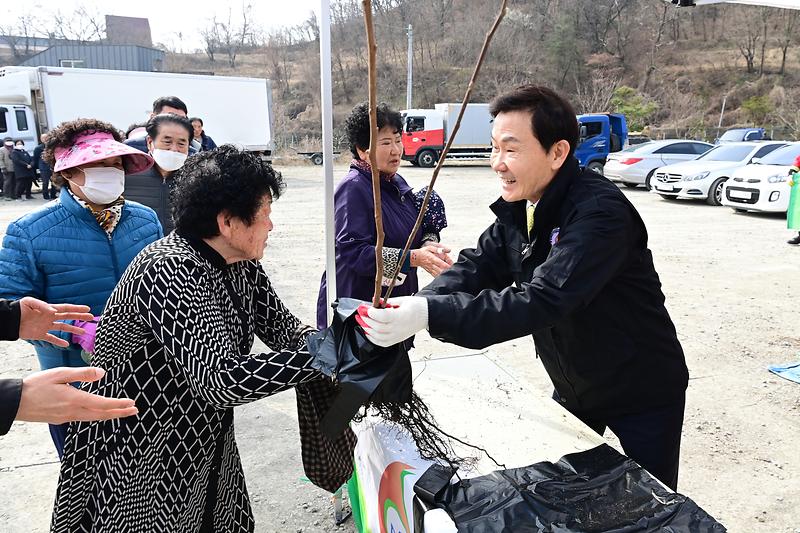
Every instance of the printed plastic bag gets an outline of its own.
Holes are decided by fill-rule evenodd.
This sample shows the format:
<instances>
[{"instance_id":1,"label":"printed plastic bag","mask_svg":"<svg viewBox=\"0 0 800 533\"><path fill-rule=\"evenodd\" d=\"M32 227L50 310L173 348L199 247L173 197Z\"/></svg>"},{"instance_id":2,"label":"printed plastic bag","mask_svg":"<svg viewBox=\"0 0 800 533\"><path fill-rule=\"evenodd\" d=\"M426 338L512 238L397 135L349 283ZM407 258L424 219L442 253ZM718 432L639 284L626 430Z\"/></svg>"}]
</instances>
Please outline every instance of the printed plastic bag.
<instances>
[{"instance_id":1,"label":"printed plastic bag","mask_svg":"<svg viewBox=\"0 0 800 533\"><path fill-rule=\"evenodd\" d=\"M420 458L412 439L403 429L385 423L371 420L354 425L354 429L357 439L354 455L354 476L348 484L348 493L358 531L362 533L413 533L415 520L413 502L413 488L416 482L432 463Z\"/></svg>"}]
</instances>

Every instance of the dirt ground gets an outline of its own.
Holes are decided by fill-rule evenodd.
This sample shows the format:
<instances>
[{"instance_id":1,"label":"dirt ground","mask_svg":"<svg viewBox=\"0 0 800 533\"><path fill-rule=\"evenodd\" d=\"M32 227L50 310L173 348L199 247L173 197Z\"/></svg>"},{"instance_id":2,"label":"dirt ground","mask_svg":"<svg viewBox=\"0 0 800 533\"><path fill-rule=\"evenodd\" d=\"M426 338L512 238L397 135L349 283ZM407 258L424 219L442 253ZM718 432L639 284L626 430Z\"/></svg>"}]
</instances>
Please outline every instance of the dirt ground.
<instances>
[{"instance_id":1,"label":"dirt ground","mask_svg":"<svg viewBox=\"0 0 800 533\"><path fill-rule=\"evenodd\" d=\"M784 243L791 236L782 217L736 214L728 208L681 202L667 202L645 190L625 190L645 220L668 306L682 342L691 374L684 429L679 489L734 532L800 532L800 386L767 373L767 365L797 360L800 355L800 333L797 325L800 249ZM298 532L353 531L352 521L337 529L333 524L330 496L303 480L293 394L289 392L236 409L237 437L259 532ZM320 274L324 268L322 167L294 166L281 168L289 188L273 208L275 226L264 263L284 301L302 319L312 324ZM58 474L57 458L45 425L17 423L0 444L0 532L45 532L48 526ZM445 166L436 188L446 202L449 225L442 237L454 250L473 245L478 235L493 219L488 206L498 193L498 183L486 165ZM523 338L490 348L489 354L541 395L550 395L551 386L539 362L534 358L531 338ZM22 376L37 369L31 347L19 342L0 344L0 376ZM42 204L41 200L27 203L0 203L0 232L13 219ZM423 333L419 335L416 357L447 355L458 348L432 340ZM431 171L403 166L402 173L416 189L427 183ZM437 416L444 427L449 417L468 416L467 407ZM507 405L508 409L524 410L526 405ZM346 169L337 166L336 177L341 177Z\"/></svg>"}]
</instances>

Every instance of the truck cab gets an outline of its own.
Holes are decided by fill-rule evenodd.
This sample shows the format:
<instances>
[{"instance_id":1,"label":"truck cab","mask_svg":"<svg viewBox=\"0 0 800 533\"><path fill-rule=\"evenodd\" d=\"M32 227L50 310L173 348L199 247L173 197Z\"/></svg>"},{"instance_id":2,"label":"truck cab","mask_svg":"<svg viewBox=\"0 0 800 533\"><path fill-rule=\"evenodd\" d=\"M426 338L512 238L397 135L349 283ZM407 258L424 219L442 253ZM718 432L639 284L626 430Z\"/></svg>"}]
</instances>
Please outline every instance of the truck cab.
<instances>
[{"instance_id":1,"label":"truck cab","mask_svg":"<svg viewBox=\"0 0 800 533\"><path fill-rule=\"evenodd\" d=\"M15 141L20 140L24 141L26 149L32 153L33 149L39 144L35 121L33 113L30 107L23 105L6 104L0 103L0 138L10 137Z\"/></svg>"},{"instance_id":2,"label":"truck cab","mask_svg":"<svg viewBox=\"0 0 800 533\"><path fill-rule=\"evenodd\" d=\"M434 166L445 143L444 138L444 113L435 109L411 109L402 111L403 121L402 143L404 148L402 159L412 162L415 166L430 167Z\"/></svg>"},{"instance_id":3,"label":"truck cab","mask_svg":"<svg viewBox=\"0 0 800 533\"><path fill-rule=\"evenodd\" d=\"M604 114L585 114L577 116L580 129L579 143L575 151L575 155L580 165L601 174L609 153L621 151L627 145L628 131L625 115L606 113Z\"/></svg>"}]
</instances>

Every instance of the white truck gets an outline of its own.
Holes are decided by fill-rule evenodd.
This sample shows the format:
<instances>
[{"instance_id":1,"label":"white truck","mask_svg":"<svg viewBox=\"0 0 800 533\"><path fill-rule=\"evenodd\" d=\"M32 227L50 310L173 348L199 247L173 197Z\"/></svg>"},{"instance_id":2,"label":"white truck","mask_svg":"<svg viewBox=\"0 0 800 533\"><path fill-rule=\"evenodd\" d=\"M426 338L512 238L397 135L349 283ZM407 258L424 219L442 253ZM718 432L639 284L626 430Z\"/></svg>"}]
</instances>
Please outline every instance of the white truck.
<instances>
[{"instance_id":1,"label":"white truck","mask_svg":"<svg viewBox=\"0 0 800 533\"><path fill-rule=\"evenodd\" d=\"M402 111L404 127L402 137L404 149L403 159L422 167L434 167L449 139L462 105L457 103L436 103L433 109L411 109ZM468 103L460 126L447 157L455 159L487 159L491 152L491 140L492 118L489 112L489 103Z\"/></svg>"},{"instance_id":2,"label":"white truck","mask_svg":"<svg viewBox=\"0 0 800 533\"><path fill-rule=\"evenodd\" d=\"M145 122L152 110L152 103L158 97L175 95L186 103L190 115L203 118L205 131L219 144L231 143L250 151L270 155L272 148L272 107L270 81L266 79L168 73L49 67L0 67L0 138L23 139L29 151L38 144L38 137L65 121L81 118L96 118L110 123L124 132L131 124Z\"/></svg>"}]
</instances>

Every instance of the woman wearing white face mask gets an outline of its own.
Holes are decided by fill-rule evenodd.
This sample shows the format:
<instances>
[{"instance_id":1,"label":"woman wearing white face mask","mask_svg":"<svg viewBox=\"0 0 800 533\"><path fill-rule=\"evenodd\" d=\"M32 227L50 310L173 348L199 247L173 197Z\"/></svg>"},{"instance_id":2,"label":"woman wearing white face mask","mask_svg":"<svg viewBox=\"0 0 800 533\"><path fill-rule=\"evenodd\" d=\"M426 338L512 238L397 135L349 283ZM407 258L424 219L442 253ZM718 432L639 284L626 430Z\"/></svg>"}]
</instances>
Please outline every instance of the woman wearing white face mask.
<instances>
[{"instance_id":1,"label":"woman wearing white face mask","mask_svg":"<svg viewBox=\"0 0 800 533\"><path fill-rule=\"evenodd\" d=\"M119 133L111 124L91 119L80 119L64 123L49 133L42 158L55 169L51 181L63 189L57 200L23 216L9 225L0 252L0 298L16 299L29 296L53 303L74 303L88 305L95 317L101 316L108 298L128 265L142 248L164 236L153 210L122 197L126 172L142 172L154 163L149 155L121 143ZM71 344L64 348L41 342L33 342L41 368L86 366L88 357L81 346L92 352L93 338L61 332L53 332ZM51 434L60 456L66 434L66 425L51 426Z\"/></svg>"},{"instance_id":2,"label":"woman wearing white face mask","mask_svg":"<svg viewBox=\"0 0 800 533\"><path fill-rule=\"evenodd\" d=\"M168 113L156 115L149 120L146 126L148 151L156 162L151 168L139 174L128 176L125 188L125 198L137 201L154 209L166 234L170 234L174 227L171 212L170 196L174 183L171 175L182 166L189 153L190 142L193 134L192 125L186 117Z\"/></svg>"}]
</instances>

